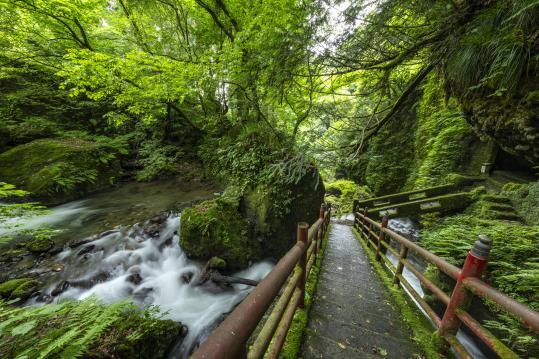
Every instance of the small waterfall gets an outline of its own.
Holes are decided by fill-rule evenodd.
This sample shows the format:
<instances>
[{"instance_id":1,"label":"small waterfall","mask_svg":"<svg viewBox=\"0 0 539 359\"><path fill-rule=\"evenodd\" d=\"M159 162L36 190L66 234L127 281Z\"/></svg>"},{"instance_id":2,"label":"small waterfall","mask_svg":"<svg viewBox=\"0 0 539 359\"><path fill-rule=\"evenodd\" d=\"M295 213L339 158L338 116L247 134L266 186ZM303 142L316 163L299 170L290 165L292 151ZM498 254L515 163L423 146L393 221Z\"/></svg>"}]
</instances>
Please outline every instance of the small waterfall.
<instances>
[{"instance_id":1,"label":"small waterfall","mask_svg":"<svg viewBox=\"0 0 539 359\"><path fill-rule=\"evenodd\" d=\"M188 259L179 245L179 236L180 216L172 215L164 220L159 231L148 233L147 226L135 225L129 228L112 230L86 240L69 243L54 259L63 265L62 271L53 275L47 287L42 289L42 296L32 299L28 304L40 305L52 301L60 301L64 299L83 299L94 295L106 304L130 298L140 307L158 305L166 318L181 322L188 326L188 333L181 344L181 352L174 355L186 356L195 345L246 296L252 287L241 285L235 285L229 290L224 290L209 282L201 286L196 284L202 268L202 264ZM270 262L260 262L235 275L258 281L265 277L273 267Z\"/></svg>"}]
</instances>

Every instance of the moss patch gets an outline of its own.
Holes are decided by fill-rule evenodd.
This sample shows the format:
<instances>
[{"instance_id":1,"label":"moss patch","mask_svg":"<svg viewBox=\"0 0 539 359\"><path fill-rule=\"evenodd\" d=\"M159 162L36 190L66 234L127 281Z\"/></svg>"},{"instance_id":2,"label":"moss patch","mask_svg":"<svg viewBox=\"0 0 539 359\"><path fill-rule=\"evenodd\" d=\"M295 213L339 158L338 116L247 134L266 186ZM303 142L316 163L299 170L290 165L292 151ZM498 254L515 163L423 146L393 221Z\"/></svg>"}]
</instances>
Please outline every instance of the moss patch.
<instances>
[{"instance_id":1,"label":"moss patch","mask_svg":"<svg viewBox=\"0 0 539 359\"><path fill-rule=\"evenodd\" d=\"M26 144L17 146L5 152L0 155L0 178L32 193L34 197L44 201L60 202L74 199L87 193L113 184L120 173L120 167L113 147L109 145L73 138L47 139L36 140Z\"/></svg>"},{"instance_id":2,"label":"moss patch","mask_svg":"<svg viewBox=\"0 0 539 359\"><path fill-rule=\"evenodd\" d=\"M7 281L1 284L0 285L0 296L6 299L14 299L18 298L21 300L26 300L37 288L39 284L37 281L30 278L20 278Z\"/></svg>"}]
</instances>

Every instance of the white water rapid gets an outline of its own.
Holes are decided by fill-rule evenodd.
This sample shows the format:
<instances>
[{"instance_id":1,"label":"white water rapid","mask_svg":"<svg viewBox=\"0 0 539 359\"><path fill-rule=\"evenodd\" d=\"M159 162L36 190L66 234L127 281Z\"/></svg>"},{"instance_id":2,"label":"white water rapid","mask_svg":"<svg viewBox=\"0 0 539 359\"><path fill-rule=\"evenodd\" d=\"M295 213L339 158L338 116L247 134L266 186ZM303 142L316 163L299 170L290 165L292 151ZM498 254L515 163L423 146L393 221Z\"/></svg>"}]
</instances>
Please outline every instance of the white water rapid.
<instances>
[{"instance_id":1,"label":"white water rapid","mask_svg":"<svg viewBox=\"0 0 539 359\"><path fill-rule=\"evenodd\" d=\"M188 335L183 341L181 351L183 356L187 355L192 346L197 344L218 321L246 296L252 287L237 285L224 291L210 282L200 286L195 285L202 268L201 264L188 259L178 244L180 220L180 216L170 216L157 234L149 235L138 224L124 230L109 231L94 240L72 248L67 244L54 260L64 267L43 291L42 298L33 299L32 304L40 304L39 300L50 301L60 301L64 299L82 299L95 295L105 303L110 303L129 298L141 307L152 305L157 305L165 313L164 317L180 322L188 326ZM268 262L260 262L241 272L233 275L259 281L271 270L272 264Z\"/></svg>"}]
</instances>

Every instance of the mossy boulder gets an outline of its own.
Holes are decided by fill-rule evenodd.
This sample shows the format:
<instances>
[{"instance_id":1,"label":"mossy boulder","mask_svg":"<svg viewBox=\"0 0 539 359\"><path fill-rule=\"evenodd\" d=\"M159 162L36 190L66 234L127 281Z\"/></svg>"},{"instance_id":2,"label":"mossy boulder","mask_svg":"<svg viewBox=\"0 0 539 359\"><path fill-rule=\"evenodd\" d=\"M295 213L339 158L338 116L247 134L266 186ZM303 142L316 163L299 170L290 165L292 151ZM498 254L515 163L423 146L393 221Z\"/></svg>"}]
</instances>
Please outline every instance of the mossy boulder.
<instances>
[{"instance_id":1,"label":"mossy boulder","mask_svg":"<svg viewBox=\"0 0 539 359\"><path fill-rule=\"evenodd\" d=\"M325 189L323 182L315 168L310 168L299 181L286 184L262 184L244 192L244 205L242 209L245 216L254 227L254 233L257 241L261 243L264 255L275 258L281 258L296 242L297 223L301 222L314 223L319 217L320 207L324 200Z\"/></svg>"},{"instance_id":2,"label":"mossy boulder","mask_svg":"<svg viewBox=\"0 0 539 359\"><path fill-rule=\"evenodd\" d=\"M260 246L256 241L252 241L247 221L241 215L239 211L239 198L232 199L226 195L216 199L205 201L195 206L186 209L182 212L180 231L180 243L183 250L191 257L203 260L207 260L213 257L218 257L226 262L230 269L244 268L248 265L250 260L260 257Z\"/></svg>"},{"instance_id":3,"label":"mossy boulder","mask_svg":"<svg viewBox=\"0 0 539 359\"><path fill-rule=\"evenodd\" d=\"M73 138L64 139L42 139L14 147L0 155L0 179L32 193L33 198L49 203L59 203L79 198L87 193L107 187L114 183L121 173L120 165L114 148L109 145Z\"/></svg>"},{"instance_id":4,"label":"mossy boulder","mask_svg":"<svg viewBox=\"0 0 539 359\"><path fill-rule=\"evenodd\" d=\"M29 278L20 278L18 279L13 279L0 284L0 297L7 299L14 299L18 298L21 300L26 300L37 288L39 284L37 281Z\"/></svg>"}]
</instances>

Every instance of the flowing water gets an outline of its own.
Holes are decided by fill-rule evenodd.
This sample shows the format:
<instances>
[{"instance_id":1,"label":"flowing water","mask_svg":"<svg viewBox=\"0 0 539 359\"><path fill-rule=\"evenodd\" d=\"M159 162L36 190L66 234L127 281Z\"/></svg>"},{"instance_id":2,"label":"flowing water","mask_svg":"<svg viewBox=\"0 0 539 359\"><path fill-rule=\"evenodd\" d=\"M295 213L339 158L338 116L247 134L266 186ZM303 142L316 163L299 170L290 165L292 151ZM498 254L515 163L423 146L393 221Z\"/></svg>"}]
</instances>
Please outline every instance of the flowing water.
<instances>
[{"instance_id":1,"label":"flowing water","mask_svg":"<svg viewBox=\"0 0 539 359\"><path fill-rule=\"evenodd\" d=\"M42 305L67 299L83 299L94 295L106 304L130 298L139 307L157 305L164 314L164 318L179 321L188 328L188 335L174 347L173 357L185 357L195 345L206 337L212 328L246 296L252 287L237 285L224 289L209 281L202 285L197 284L204 263L189 260L179 245L179 230L181 223L181 215L174 211L158 216L154 214L175 207L180 203L213 196L214 188L195 188L180 190L169 183L144 186L129 184L117 190L93 196L86 200L69 203L52 209L47 215L24 220L19 223L21 227L30 228L44 224L64 230L61 237L66 243L61 251L38 267L32 269L44 284L39 295L32 298L25 304ZM273 266L270 262L259 262L240 272L233 275L258 281L264 278ZM120 226L148 219L153 218L143 224ZM106 232L95 235L106 228Z\"/></svg>"}]
</instances>

